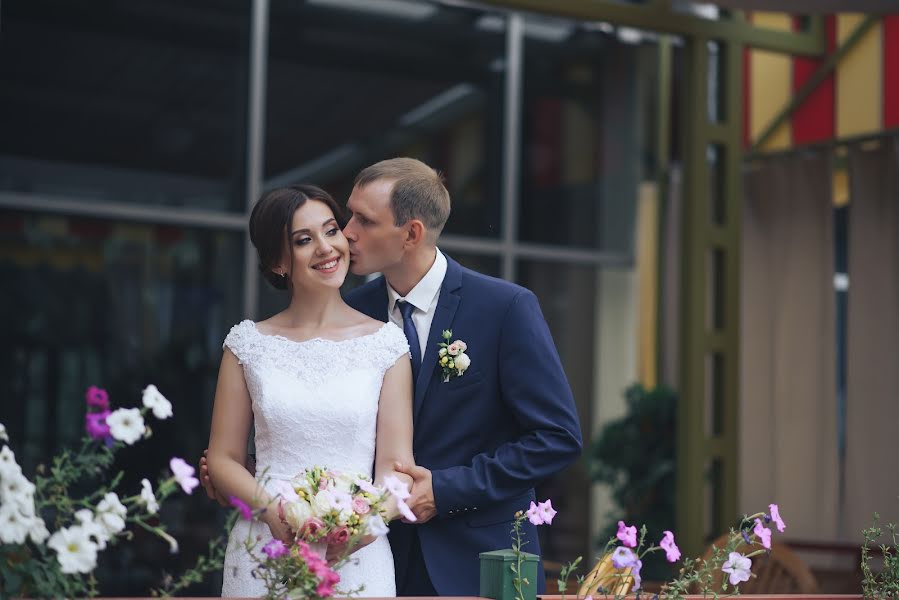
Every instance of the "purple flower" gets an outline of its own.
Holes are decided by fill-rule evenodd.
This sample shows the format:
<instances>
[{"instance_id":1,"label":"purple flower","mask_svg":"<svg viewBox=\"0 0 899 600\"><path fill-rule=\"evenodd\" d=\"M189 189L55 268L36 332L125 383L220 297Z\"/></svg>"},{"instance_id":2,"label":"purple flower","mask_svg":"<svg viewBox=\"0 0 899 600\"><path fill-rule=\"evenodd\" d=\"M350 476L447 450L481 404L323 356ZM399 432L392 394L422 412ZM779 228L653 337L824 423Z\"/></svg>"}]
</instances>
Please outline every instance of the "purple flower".
<instances>
[{"instance_id":1,"label":"purple flower","mask_svg":"<svg viewBox=\"0 0 899 600\"><path fill-rule=\"evenodd\" d=\"M248 520L253 520L253 515L252 510L247 503L243 502L242 500L235 496L230 496L229 501L232 507L233 507L239 511L243 519Z\"/></svg>"},{"instance_id":2,"label":"purple flower","mask_svg":"<svg viewBox=\"0 0 899 600\"><path fill-rule=\"evenodd\" d=\"M617 569L632 567L638 562L638 560L634 552L629 548L622 546L617 546L613 552L611 557L611 561L614 567Z\"/></svg>"},{"instance_id":3,"label":"purple flower","mask_svg":"<svg viewBox=\"0 0 899 600\"><path fill-rule=\"evenodd\" d=\"M262 548L262 552L267 555L271 559L277 559L289 553L288 549L284 543L277 539L273 539Z\"/></svg>"},{"instance_id":4,"label":"purple flower","mask_svg":"<svg viewBox=\"0 0 899 600\"><path fill-rule=\"evenodd\" d=\"M623 521L618 521L618 530L616 536L624 545L632 548L637 546L637 530L635 526L628 527Z\"/></svg>"},{"instance_id":5,"label":"purple flower","mask_svg":"<svg viewBox=\"0 0 899 600\"><path fill-rule=\"evenodd\" d=\"M109 404L108 393L103 389L93 385L88 388L85 396L87 405L99 408L104 411L109 408Z\"/></svg>"},{"instance_id":6,"label":"purple flower","mask_svg":"<svg viewBox=\"0 0 899 600\"><path fill-rule=\"evenodd\" d=\"M741 534L745 543L748 544L752 544L752 540L748 534L745 530L741 530Z\"/></svg>"},{"instance_id":7,"label":"purple flower","mask_svg":"<svg viewBox=\"0 0 899 600\"><path fill-rule=\"evenodd\" d=\"M182 488L185 493L190 494L199 484L199 480L194 475L195 469L186 463L183 459L175 457L170 460L170 468L177 482Z\"/></svg>"},{"instance_id":8,"label":"purple flower","mask_svg":"<svg viewBox=\"0 0 899 600\"><path fill-rule=\"evenodd\" d=\"M671 531L664 531L663 537L659 544L659 545L666 553L667 560L672 563L680 559L681 553L675 542L673 534Z\"/></svg>"},{"instance_id":9,"label":"purple flower","mask_svg":"<svg viewBox=\"0 0 899 600\"><path fill-rule=\"evenodd\" d=\"M771 518L775 523L779 532L784 532L785 528L785 524L781 517L779 513L779 508L777 504L769 504L769 510Z\"/></svg>"},{"instance_id":10,"label":"purple flower","mask_svg":"<svg viewBox=\"0 0 899 600\"><path fill-rule=\"evenodd\" d=\"M539 503L537 507L539 509L544 524L550 525L554 517L558 512L552 508L551 499L547 499L545 502Z\"/></svg>"},{"instance_id":11,"label":"purple flower","mask_svg":"<svg viewBox=\"0 0 899 600\"><path fill-rule=\"evenodd\" d=\"M531 501L530 508L525 512L529 520L533 525L538 526L544 524L543 512L540 507L533 501Z\"/></svg>"},{"instance_id":12,"label":"purple flower","mask_svg":"<svg viewBox=\"0 0 899 600\"><path fill-rule=\"evenodd\" d=\"M760 519L756 518L753 532L758 538L763 547L770 550L771 548L771 538L772 534L771 530L765 527Z\"/></svg>"},{"instance_id":13,"label":"purple flower","mask_svg":"<svg viewBox=\"0 0 899 600\"><path fill-rule=\"evenodd\" d=\"M721 571L729 574L729 581L731 585L735 586L742 582L749 580L751 575L751 559L737 552L731 552L728 559L722 567Z\"/></svg>"},{"instance_id":14,"label":"purple flower","mask_svg":"<svg viewBox=\"0 0 899 600\"><path fill-rule=\"evenodd\" d=\"M85 429L87 434L94 440L105 440L110 438L110 428L105 419L111 414L109 410L104 410L101 412L85 414Z\"/></svg>"},{"instance_id":15,"label":"purple flower","mask_svg":"<svg viewBox=\"0 0 899 600\"><path fill-rule=\"evenodd\" d=\"M631 574L634 579L634 584L632 588L634 590L639 590L642 583L641 576L642 560L637 559L635 564L632 569Z\"/></svg>"}]
</instances>

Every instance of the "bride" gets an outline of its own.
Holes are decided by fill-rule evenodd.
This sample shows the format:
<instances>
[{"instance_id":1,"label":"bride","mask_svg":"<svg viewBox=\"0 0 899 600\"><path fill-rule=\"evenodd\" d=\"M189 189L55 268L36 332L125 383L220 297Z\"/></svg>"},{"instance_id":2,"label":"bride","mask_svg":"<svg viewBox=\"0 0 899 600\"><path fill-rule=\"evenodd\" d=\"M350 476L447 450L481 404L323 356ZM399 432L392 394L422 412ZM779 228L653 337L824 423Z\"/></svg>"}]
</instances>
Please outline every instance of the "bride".
<instances>
[{"instance_id":1,"label":"bride","mask_svg":"<svg viewBox=\"0 0 899 600\"><path fill-rule=\"evenodd\" d=\"M264 585L251 574L254 564L242 545L248 534L260 537L259 548L273 537L288 542L293 534L278 516L277 499L263 488L262 480L289 479L304 468L319 465L339 471L373 475L376 483L393 474L410 484L409 477L392 471L394 463L412 464L412 384L408 342L403 332L395 325L374 320L344 304L339 292L348 271L349 248L342 231L341 210L327 192L310 185L297 185L267 192L254 207L249 224L251 240L258 252L260 271L273 287L290 292L290 304L284 311L257 323L247 320L235 325L225 339L213 411L208 457L209 476L224 497L234 496L264 511L259 521L238 521L231 533L225 561L222 596L255 598L265 594ZM363 585L365 597L395 596L394 565L387 537L363 541L351 560L341 568L339 589L350 590ZM247 436L255 421L256 477L245 469ZM340 549L329 548L329 557Z\"/></svg>"}]
</instances>

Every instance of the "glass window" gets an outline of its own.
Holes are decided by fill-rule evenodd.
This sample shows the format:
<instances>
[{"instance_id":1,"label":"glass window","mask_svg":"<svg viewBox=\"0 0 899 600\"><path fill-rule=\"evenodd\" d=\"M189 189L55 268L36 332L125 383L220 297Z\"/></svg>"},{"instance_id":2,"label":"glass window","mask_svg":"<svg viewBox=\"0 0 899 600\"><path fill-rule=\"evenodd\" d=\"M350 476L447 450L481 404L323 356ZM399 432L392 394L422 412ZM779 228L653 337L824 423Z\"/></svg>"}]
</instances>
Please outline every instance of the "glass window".
<instances>
[{"instance_id":1,"label":"glass window","mask_svg":"<svg viewBox=\"0 0 899 600\"><path fill-rule=\"evenodd\" d=\"M8 0L2 3L3 28L0 42L0 189L59 197L224 210L244 210L244 144L249 18L249 3L230 0L207 4L120 0L97 3L62 4L47 0Z\"/></svg>"},{"instance_id":2,"label":"glass window","mask_svg":"<svg viewBox=\"0 0 899 600\"><path fill-rule=\"evenodd\" d=\"M418 158L443 171L453 200L452 214L445 232L498 237L501 228L499 212L505 19L482 10L429 4L344 3L337 0L315 0L304 3L276 0L272 6L268 85L265 177L267 188L304 181L325 187L340 201L347 200L357 171L379 160L403 155Z\"/></svg>"},{"instance_id":3,"label":"glass window","mask_svg":"<svg viewBox=\"0 0 899 600\"><path fill-rule=\"evenodd\" d=\"M526 27L523 99L519 238L524 241L590 248L631 255L637 186L651 167L651 120L656 57L655 46L643 38L619 37L613 31L567 21L557 21L550 31L543 25ZM634 35L644 35L633 29Z\"/></svg>"},{"instance_id":4,"label":"glass window","mask_svg":"<svg viewBox=\"0 0 899 600\"><path fill-rule=\"evenodd\" d=\"M174 455L194 464L206 446L222 342L230 327L241 319L243 238L241 234L73 217L4 212L0 213L0 277L7 293L0 295L0 337L4 344L4 360L0 361L0 416L26 473L33 473L36 465L77 442L83 434L86 387L94 384L108 389L113 406L140 407L142 388L153 382L173 403L175 418L162 422L150 419L154 437L137 447L120 452L116 467L124 471L123 489L139 490L142 476L154 480ZM158 586L163 568L173 573L189 566L221 530L217 514L203 492L191 496L177 495L166 505L164 519L181 546L180 554L171 557L166 543L151 537L120 552L103 552L99 575L104 595L134 595ZM216 595L214 576L202 592Z\"/></svg>"},{"instance_id":5,"label":"glass window","mask_svg":"<svg viewBox=\"0 0 899 600\"><path fill-rule=\"evenodd\" d=\"M595 341L599 270L595 267L570 265L555 262L526 260L519 263L519 283L535 293L551 332L576 402L585 444L590 443L596 362ZM544 483L537 490L538 498L551 498L559 513L551 528L540 528L542 554L547 560L566 561L577 555L590 556L588 535L584 535L585 515L590 514L589 495L583 492L591 486L587 471L586 458L582 457L570 467Z\"/></svg>"}]
</instances>

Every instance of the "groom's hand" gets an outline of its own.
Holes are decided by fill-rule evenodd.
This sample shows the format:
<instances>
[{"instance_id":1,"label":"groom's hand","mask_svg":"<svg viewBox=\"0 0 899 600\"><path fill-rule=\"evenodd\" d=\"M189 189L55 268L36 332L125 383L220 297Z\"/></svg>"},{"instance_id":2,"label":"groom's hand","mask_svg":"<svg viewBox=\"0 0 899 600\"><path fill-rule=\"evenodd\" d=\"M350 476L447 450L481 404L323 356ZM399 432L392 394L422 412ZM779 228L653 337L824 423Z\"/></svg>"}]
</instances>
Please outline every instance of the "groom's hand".
<instances>
[{"instance_id":1,"label":"groom's hand","mask_svg":"<svg viewBox=\"0 0 899 600\"><path fill-rule=\"evenodd\" d=\"M212 483L208 473L207 454L209 449L205 449L199 463L199 472L201 484L210 499L215 500L223 507L228 507L229 505L228 501L222 496L218 492Z\"/></svg>"},{"instance_id":2,"label":"groom's hand","mask_svg":"<svg viewBox=\"0 0 899 600\"><path fill-rule=\"evenodd\" d=\"M421 466L407 466L400 463L395 463L395 470L411 477L413 481L410 498L406 502L417 518L416 523L423 524L437 515L436 503L433 492L431 471Z\"/></svg>"}]
</instances>

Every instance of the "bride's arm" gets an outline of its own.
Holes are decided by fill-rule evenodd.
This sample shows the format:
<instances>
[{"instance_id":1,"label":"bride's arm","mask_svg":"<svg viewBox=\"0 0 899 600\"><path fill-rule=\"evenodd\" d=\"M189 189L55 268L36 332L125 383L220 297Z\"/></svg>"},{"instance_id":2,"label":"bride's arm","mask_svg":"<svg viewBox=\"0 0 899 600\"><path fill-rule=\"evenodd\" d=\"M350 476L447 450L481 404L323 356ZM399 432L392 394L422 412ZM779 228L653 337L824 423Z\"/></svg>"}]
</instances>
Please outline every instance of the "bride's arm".
<instances>
[{"instance_id":1,"label":"bride's arm","mask_svg":"<svg viewBox=\"0 0 899 600\"><path fill-rule=\"evenodd\" d=\"M289 540L287 527L281 523L274 500L257 482L245 467L246 455L246 442L250 429L252 417L251 401L247 388L242 367L230 349L226 348L220 366L214 404L207 461L210 476L218 492L225 498L235 496L255 509L267 508L261 519L269 525L274 536L284 540Z\"/></svg>"},{"instance_id":2,"label":"bride's arm","mask_svg":"<svg viewBox=\"0 0 899 600\"><path fill-rule=\"evenodd\" d=\"M412 396L413 392L411 363L407 354L403 354L400 359L385 373L380 395L377 425L375 468L375 483L381 484L386 476L393 475L411 486L413 480L408 475L396 472L394 468L395 463L406 465L414 465L412 446L413 421L412 412ZM388 517L392 520L398 516L394 501L388 503Z\"/></svg>"}]
</instances>

